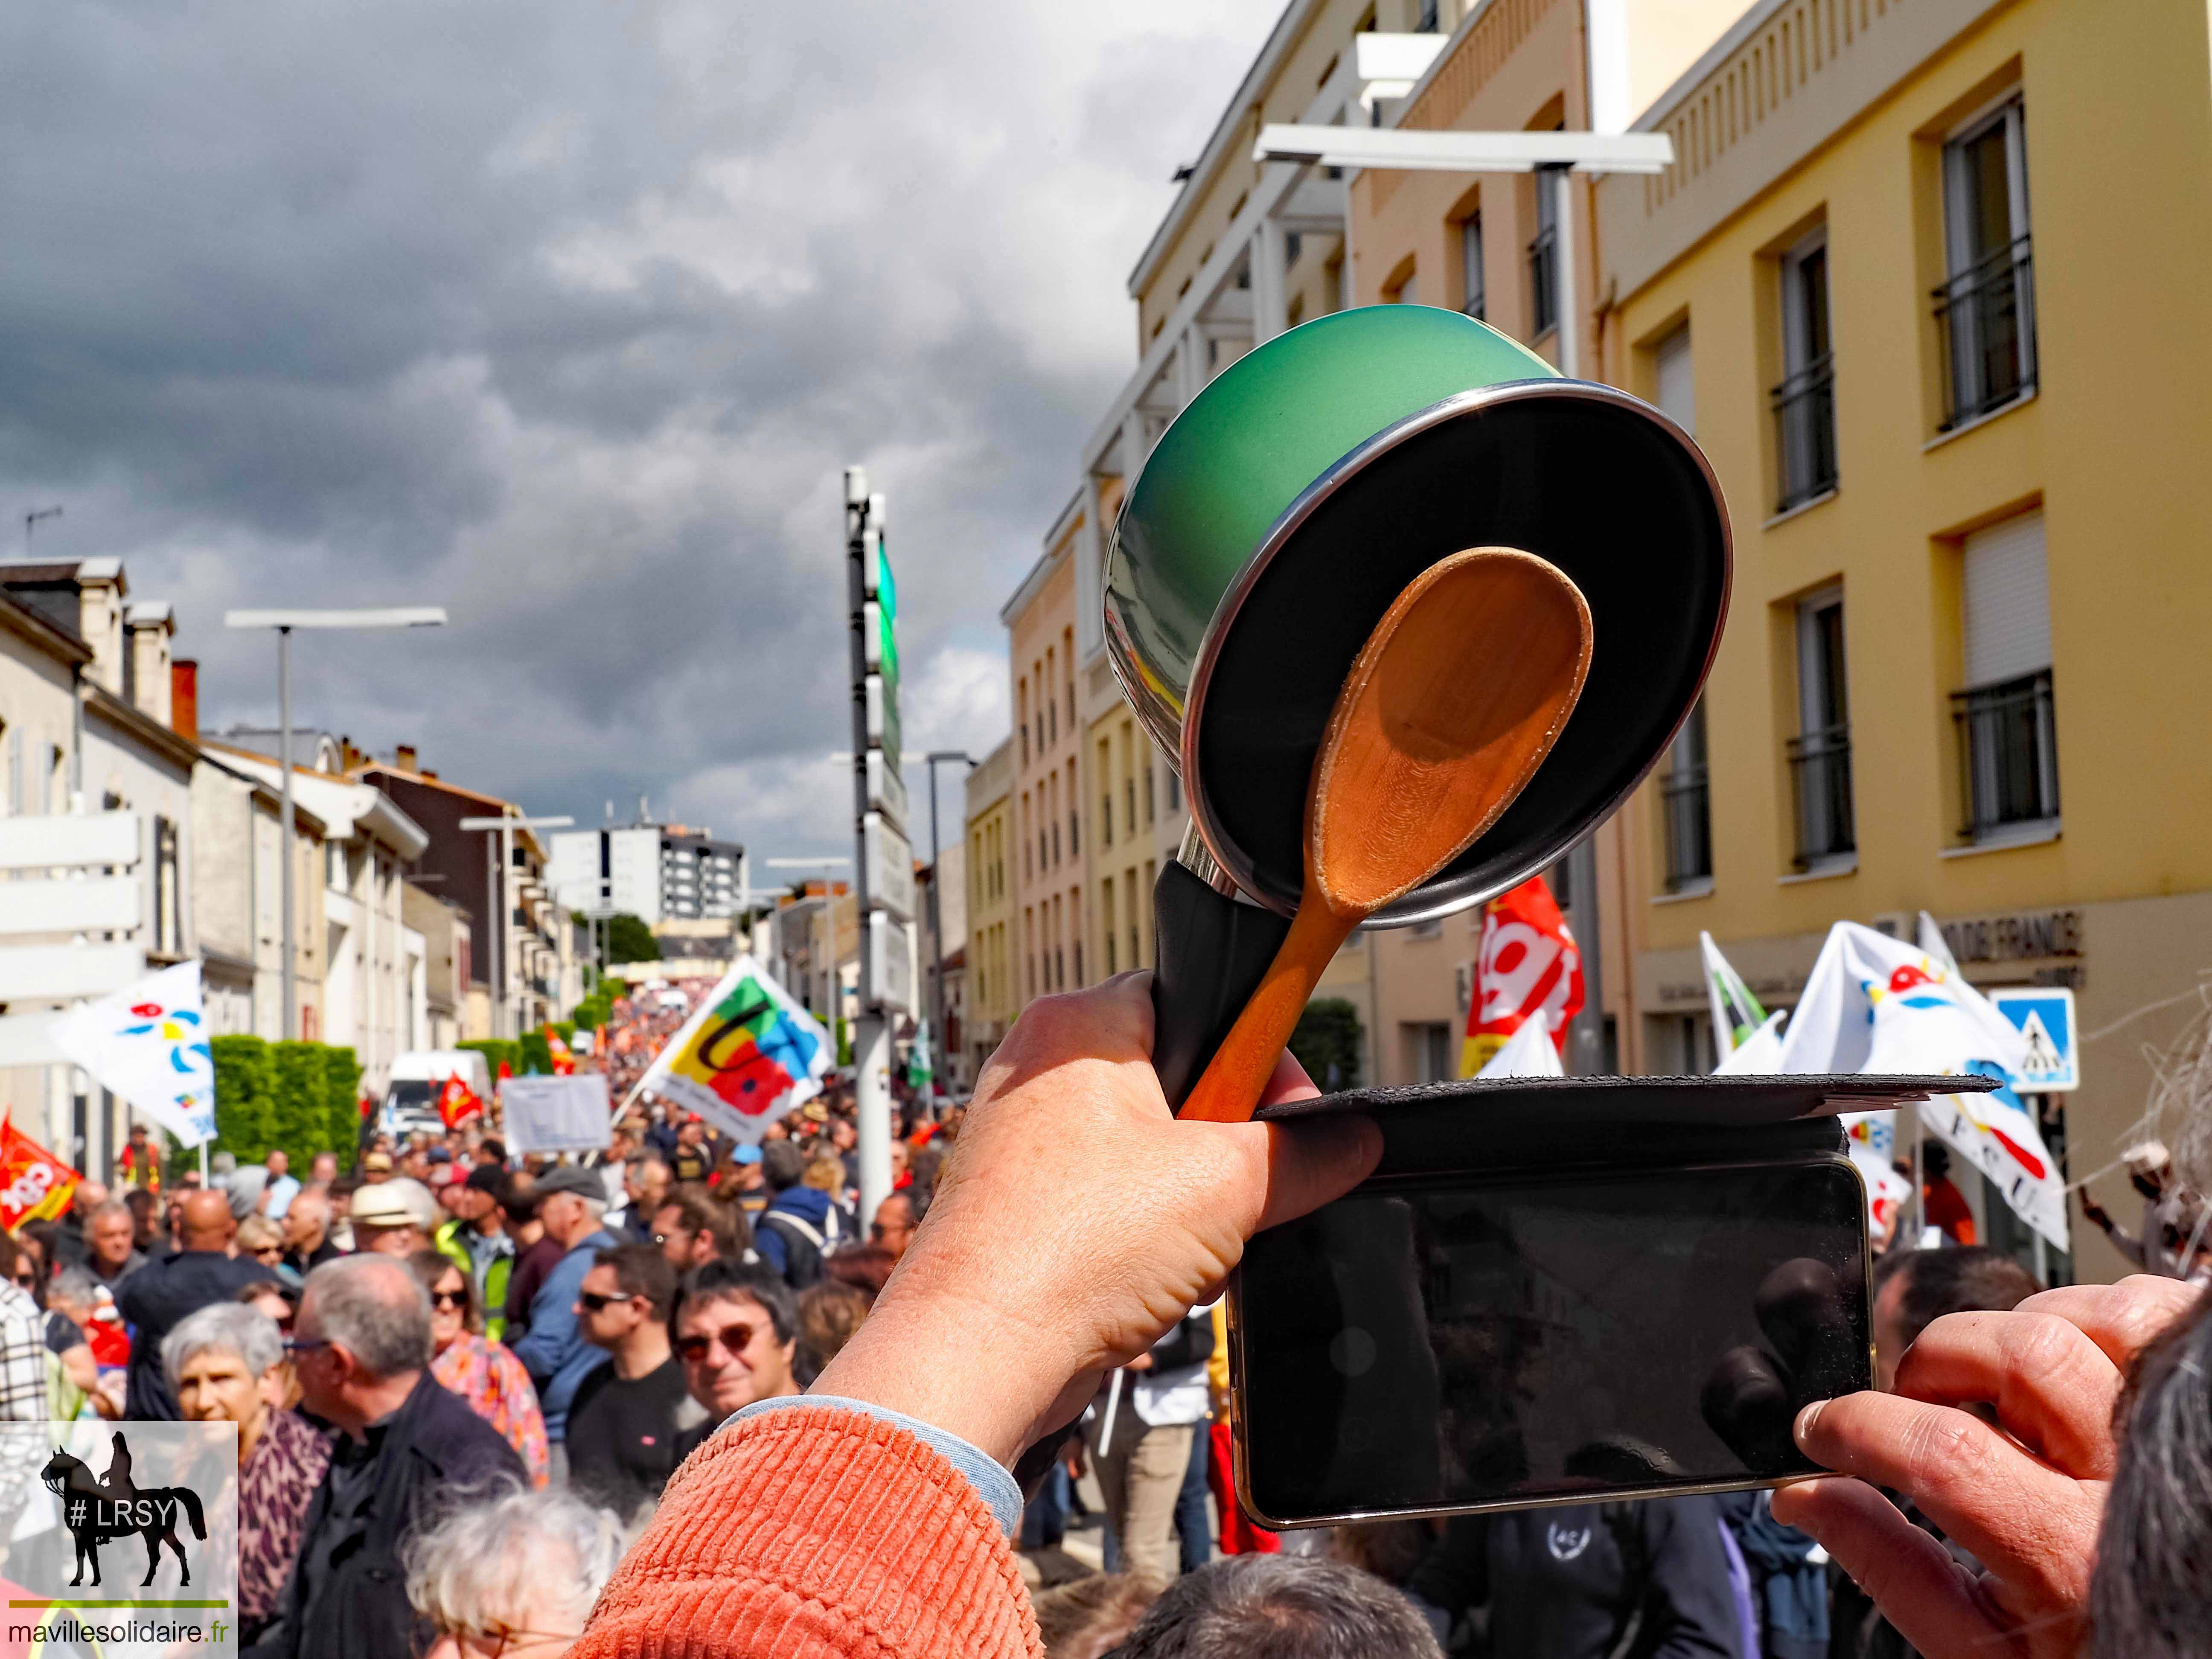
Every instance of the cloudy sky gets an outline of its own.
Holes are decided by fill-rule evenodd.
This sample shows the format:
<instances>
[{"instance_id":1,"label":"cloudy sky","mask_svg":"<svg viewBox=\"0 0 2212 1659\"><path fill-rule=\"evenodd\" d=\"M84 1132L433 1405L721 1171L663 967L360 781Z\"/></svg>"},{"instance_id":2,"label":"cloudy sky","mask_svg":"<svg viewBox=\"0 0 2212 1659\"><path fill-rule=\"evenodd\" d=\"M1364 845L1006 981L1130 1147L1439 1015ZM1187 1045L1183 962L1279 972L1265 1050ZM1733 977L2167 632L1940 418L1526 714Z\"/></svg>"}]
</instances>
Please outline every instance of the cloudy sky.
<instances>
[{"instance_id":1,"label":"cloudy sky","mask_svg":"<svg viewBox=\"0 0 2212 1659\"><path fill-rule=\"evenodd\" d=\"M589 823L648 793L656 814L707 823L768 855L849 849L849 787L822 757L848 743L838 469L859 459L889 496L904 619L908 745L988 748L1007 725L1000 605L1074 484L1075 448L1134 363L1126 275L1274 15L1280 0L750 5L516 0L78 2L4 9L0 41L12 91L0 108L0 193L8 250L0 304L0 494L18 557L23 512L60 503L65 516L38 529L39 554L124 556L136 596L175 602L179 652L202 660L204 724L274 720L273 647L219 627L227 605L445 603L457 625L439 634L325 635L295 655L295 714L380 752L410 740L445 774Z\"/></svg>"}]
</instances>

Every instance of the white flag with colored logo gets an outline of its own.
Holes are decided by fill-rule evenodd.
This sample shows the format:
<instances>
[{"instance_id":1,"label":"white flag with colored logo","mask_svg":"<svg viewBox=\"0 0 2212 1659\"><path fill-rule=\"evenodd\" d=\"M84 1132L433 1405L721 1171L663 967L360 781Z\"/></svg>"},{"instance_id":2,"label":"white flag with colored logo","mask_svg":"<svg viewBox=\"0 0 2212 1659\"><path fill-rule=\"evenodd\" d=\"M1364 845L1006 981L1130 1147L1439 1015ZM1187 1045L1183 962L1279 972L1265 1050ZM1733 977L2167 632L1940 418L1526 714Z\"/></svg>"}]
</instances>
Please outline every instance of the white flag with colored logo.
<instances>
[{"instance_id":1,"label":"white flag with colored logo","mask_svg":"<svg viewBox=\"0 0 2212 1659\"><path fill-rule=\"evenodd\" d=\"M1545 1021L1539 1019L1526 1019L1476 1075L1480 1078L1558 1077L1565 1075L1558 1048Z\"/></svg>"},{"instance_id":2,"label":"white flag with colored logo","mask_svg":"<svg viewBox=\"0 0 2212 1659\"><path fill-rule=\"evenodd\" d=\"M1986 1075L2003 1079L2021 1066L2026 1048L2022 1034L1952 967L1919 948L1856 923L1838 921L1830 932L1784 1038L1779 1071L1796 1074ZM2069 1248L2063 1182L2032 1113L2008 1087L1991 1095L1940 1096L1920 1107L1921 1122L1986 1174L2013 1210L2058 1249Z\"/></svg>"},{"instance_id":3,"label":"white flag with colored logo","mask_svg":"<svg viewBox=\"0 0 2212 1659\"><path fill-rule=\"evenodd\" d=\"M70 1009L54 1026L54 1041L70 1060L127 1102L133 1112L165 1130L188 1148L216 1138L214 1074L203 1005L200 963L194 961L161 970L115 994Z\"/></svg>"}]
</instances>

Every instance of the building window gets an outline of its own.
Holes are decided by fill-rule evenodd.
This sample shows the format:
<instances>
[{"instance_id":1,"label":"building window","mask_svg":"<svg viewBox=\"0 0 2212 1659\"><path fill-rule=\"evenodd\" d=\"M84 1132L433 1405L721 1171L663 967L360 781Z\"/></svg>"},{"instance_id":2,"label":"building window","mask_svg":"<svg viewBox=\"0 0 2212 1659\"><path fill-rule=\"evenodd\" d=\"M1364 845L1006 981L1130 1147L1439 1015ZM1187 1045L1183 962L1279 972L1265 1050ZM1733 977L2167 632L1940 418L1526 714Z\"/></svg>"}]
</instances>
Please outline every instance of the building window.
<instances>
[{"instance_id":1,"label":"building window","mask_svg":"<svg viewBox=\"0 0 2212 1659\"><path fill-rule=\"evenodd\" d=\"M1056 867L1060 861L1061 854L1060 828L1056 819L1051 828L1052 863Z\"/></svg>"},{"instance_id":2,"label":"building window","mask_svg":"<svg viewBox=\"0 0 2212 1659\"><path fill-rule=\"evenodd\" d=\"M1486 314L1481 217L1479 212L1469 216L1462 224L1463 283L1463 312L1467 315L1480 321Z\"/></svg>"},{"instance_id":3,"label":"building window","mask_svg":"<svg viewBox=\"0 0 2212 1659\"><path fill-rule=\"evenodd\" d=\"M1684 431L1695 435L1694 384L1690 328L1686 324L1670 333L1654 350L1654 403Z\"/></svg>"},{"instance_id":4,"label":"building window","mask_svg":"<svg viewBox=\"0 0 2212 1659\"><path fill-rule=\"evenodd\" d=\"M1127 833L1133 836L1136 825L1136 784L1133 777L1125 778L1125 827ZM1110 823L1110 805L1109 816Z\"/></svg>"},{"instance_id":5,"label":"building window","mask_svg":"<svg viewBox=\"0 0 2212 1659\"><path fill-rule=\"evenodd\" d=\"M1699 884L1710 885L1712 872L1705 719L1701 698L1673 744L1661 789L1664 816L1667 890L1676 893Z\"/></svg>"},{"instance_id":6,"label":"building window","mask_svg":"<svg viewBox=\"0 0 2212 1659\"><path fill-rule=\"evenodd\" d=\"M1834 489L1838 481L1834 428L1833 367L1830 337L1825 226L1784 255L1781 266L1784 378L1772 391L1779 471L1777 511L1784 512Z\"/></svg>"},{"instance_id":7,"label":"building window","mask_svg":"<svg viewBox=\"0 0 2212 1659\"><path fill-rule=\"evenodd\" d=\"M2015 98L1946 145L1943 160L1948 277L1933 293L1934 308L1947 366L1947 402L1941 429L1948 430L2033 392L2037 376L2032 263L2025 163L2023 105Z\"/></svg>"},{"instance_id":8,"label":"building window","mask_svg":"<svg viewBox=\"0 0 2212 1659\"><path fill-rule=\"evenodd\" d=\"M1968 537L1963 557L1962 606L1966 687L1951 696L1962 772L1963 835L1968 841L2001 841L2026 827L2046 828L2060 817L2044 516L2032 512Z\"/></svg>"},{"instance_id":9,"label":"building window","mask_svg":"<svg viewBox=\"0 0 2212 1659\"><path fill-rule=\"evenodd\" d=\"M1115 935L1111 926L1111 919L1115 914L1115 881L1111 877L1103 880L1102 887L1102 911L1109 921L1104 932L1105 959L1105 971L1109 977L1118 971Z\"/></svg>"},{"instance_id":10,"label":"building window","mask_svg":"<svg viewBox=\"0 0 2212 1659\"><path fill-rule=\"evenodd\" d=\"M1553 172L1540 169L1535 176L1537 233L1527 249L1531 295L1532 337L1539 337L1556 327L1559 312L1557 254L1558 224L1557 220L1558 192Z\"/></svg>"},{"instance_id":11,"label":"building window","mask_svg":"<svg viewBox=\"0 0 2212 1659\"><path fill-rule=\"evenodd\" d=\"M1168 774L1168 804L1170 811L1180 811L1182 807L1182 794L1179 773L1170 769Z\"/></svg>"},{"instance_id":12,"label":"building window","mask_svg":"<svg viewBox=\"0 0 2212 1659\"><path fill-rule=\"evenodd\" d=\"M1408 1022L1401 1027L1406 1035L1414 1082L1426 1084L1449 1080L1457 1074L1451 1049L1452 1025L1444 1022Z\"/></svg>"},{"instance_id":13,"label":"building window","mask_svg":"<svg viewBox=\"0 0 2212 1659\"><path fill-rule=\"evenodd\" d=\"M1144 818L1147 827L1156 823L1156 781L1154 770L1148 759L1144 774Z\"/></svg>"},{"instance_id":14,"label":"building window","mask_svg":"<svg viewBox=\"0 0 2212 1659\"><path fill-rule=\"evenodd\" d=\"M1110 847L1113 842L1113 827L1114 818L1111 793L1109 790L1102 793L1102 845Z\"/></svg>"},{"instance_id":15,"label":"building window","mask_svg":"<svg viewBox=\"0 0 2212 1659\"><path fill-rule=\"evenodd\" d=\"M1832 588L1799 604L1796 617L1797 671L1800 732L1789 746L1796 823L1795 867L1814 872L1838 868L1854 860L1856 847L1853 812L1842 593Z\"/></svg>"},{"instance_id":16,"label":"building window","mask_svg":"<svg viewBox=\"0 0 2212 1659\"><path fill-rule=\"evenodd\" d=\"M1420 33L1435 33L1440 32L1439 0L1419 0L1414 32Z\"/></svg>"}]
</instances>

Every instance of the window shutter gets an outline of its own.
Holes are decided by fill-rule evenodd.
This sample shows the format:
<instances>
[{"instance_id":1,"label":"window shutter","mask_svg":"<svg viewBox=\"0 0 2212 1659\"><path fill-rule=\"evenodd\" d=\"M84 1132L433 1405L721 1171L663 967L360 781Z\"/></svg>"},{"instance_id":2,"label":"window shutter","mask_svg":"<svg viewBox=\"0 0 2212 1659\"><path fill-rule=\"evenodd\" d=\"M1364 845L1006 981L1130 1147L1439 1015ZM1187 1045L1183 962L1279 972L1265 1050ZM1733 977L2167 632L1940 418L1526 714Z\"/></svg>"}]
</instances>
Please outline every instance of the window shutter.
<instances>
[{"instance_id":1,"label":"window shutter","mask_svg":"<svg viewBox=\"0 0 2212 1659\"><path fill-rule=\"evenodd\" d=\"M2051 666L2045 525L2040 512L2023 514L1968 537L1965 547L1963 597L1966 684L1971 687L2002 683Z\"/></svg>"},{"instance_id":2,"label":"window shutter","mask_svg":"<svg viewBox=\"0 0 2212 1659\"><path fill-rule=\"evenodd\" d=\"M1694 435L1695 426L1691 331L1686 327L1678 329L1658 346L1656 355L1656 402L1659 408L1686 432Z\"/></svg>"}]
</instances>

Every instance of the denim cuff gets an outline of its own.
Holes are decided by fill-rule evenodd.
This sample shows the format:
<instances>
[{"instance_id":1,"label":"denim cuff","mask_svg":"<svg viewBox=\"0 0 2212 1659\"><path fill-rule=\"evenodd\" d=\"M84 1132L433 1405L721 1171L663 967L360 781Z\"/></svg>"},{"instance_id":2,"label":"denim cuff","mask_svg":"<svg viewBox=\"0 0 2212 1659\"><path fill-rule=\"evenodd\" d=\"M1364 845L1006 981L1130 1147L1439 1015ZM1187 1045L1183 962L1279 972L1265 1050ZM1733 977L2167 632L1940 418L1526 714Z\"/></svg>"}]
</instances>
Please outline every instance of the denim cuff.
<instances>
[{"instance_id":1,"label":"denim cuff","mask_svg":"<svg viewBox=\"0 0 2212 1659\"><path fill-rule=\"evenodd\" d=\"M1008 1470L978 1448L933 1425L890 1409L852 1398L810 1395L763 1400L733 1413L721 1427L778 1409L820 1407L862 1413L906 1431L941 1455L971 1484L993 1512L1002 1530L1010 1539L1018 1535L1024 1508L1020 1491Z\"/></svg>"}]
</instances>

